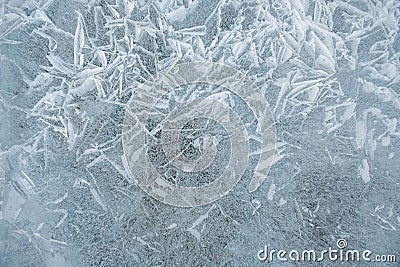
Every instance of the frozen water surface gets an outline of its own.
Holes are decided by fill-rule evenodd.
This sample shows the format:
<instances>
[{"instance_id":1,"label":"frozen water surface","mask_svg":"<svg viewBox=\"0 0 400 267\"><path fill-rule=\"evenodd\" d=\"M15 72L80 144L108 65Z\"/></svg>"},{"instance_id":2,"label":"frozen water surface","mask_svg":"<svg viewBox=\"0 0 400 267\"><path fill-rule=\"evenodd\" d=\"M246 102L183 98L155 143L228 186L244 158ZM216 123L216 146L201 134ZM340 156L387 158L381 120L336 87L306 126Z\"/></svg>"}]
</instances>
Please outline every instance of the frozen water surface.
<instances>
[{"instance_id":1,"label":"frozen water surface","mask_svg":"<svg viewBox=\"0 0 400 267\"><path fill-rule=\"evenodd\" d=\"M310 249L321 250L336 246L337 239L346 239L349 248L370 250L377 254L395 254L400 261L400 74L400 2L393 0L288 0L284 1L262 0L165 0L161 1L99 0L84 1L38 0L1 0L0 8L0 266L266 266L256 255L266 245L273 249ZM266 147L259 125L262 118L243 96L230 91L227 87L199 82L168 89L155 103L145 123L148 162L170 185L189 187L203 186L222 175L234 156L245 166L238 182L226 195L200 206L182 207L167 204L145 193L133 175L147 169L128 161L122 145L124 120L129 99L145 99L148 93L139 86L155 79L159 73L183 63L214 62L237 70L254 83L271 109L276 140ZM179 134L162 135L163 121L176 115L175 110L191 100L211 97L226 109L211 108L213 119L202 117L179 121ZM248 137L239 146L231 129L214 118L227 115L225 122L233 122ZM307 266L332 266L332 262L307 262ZM262 161L262 154L274 150L275 157ZM267 176L256 172L268 165L272 165ZM164 146L171 138L177 143L169 151ZM275 259L270 265L280 266L284 264ZM305 264L288 261L288 266ZM243 143L248 149L238 153ZM355 266L348 262L334 263ZM181 112L180 116L194 114Z\"/></svg>"}]
</instances>

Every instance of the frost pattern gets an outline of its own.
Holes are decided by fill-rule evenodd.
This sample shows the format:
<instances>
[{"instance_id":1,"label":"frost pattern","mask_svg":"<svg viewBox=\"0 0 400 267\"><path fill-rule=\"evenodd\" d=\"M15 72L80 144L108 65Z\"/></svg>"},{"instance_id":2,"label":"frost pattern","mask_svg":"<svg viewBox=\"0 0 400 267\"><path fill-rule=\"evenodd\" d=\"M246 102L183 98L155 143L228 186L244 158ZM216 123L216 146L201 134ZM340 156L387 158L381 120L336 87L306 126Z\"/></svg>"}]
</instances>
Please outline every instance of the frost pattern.
<instances>
[{"instance_id":1,"label":"frost pattern","mask_svg":"<svg viewBox=\"0 0 400 267\"><path fill-rule=\"evenodd\" d=\"M0 266L150 265L154 266L257 265L256 252L266 244L282 247L328 248L339 238L346 238L353 247L363 247L384 253L397 252L400 244L400 209L399 100L400 2L393 0L334 0L237 1L233 0L164 0L160 1L100 0L82 1L2 0L0 4L0 145ZM180 63L197 61L217 62L239 70L256 83L272 108L277 134L276 159L268 177L256 192L248 192L249 177L242 179L230 194L210 205L189 209L167 206L147 196L134 182L122 157L122 129L125 106L132 94L140 94L136 87L162 70Z\"/></svg>"}]
</instances>

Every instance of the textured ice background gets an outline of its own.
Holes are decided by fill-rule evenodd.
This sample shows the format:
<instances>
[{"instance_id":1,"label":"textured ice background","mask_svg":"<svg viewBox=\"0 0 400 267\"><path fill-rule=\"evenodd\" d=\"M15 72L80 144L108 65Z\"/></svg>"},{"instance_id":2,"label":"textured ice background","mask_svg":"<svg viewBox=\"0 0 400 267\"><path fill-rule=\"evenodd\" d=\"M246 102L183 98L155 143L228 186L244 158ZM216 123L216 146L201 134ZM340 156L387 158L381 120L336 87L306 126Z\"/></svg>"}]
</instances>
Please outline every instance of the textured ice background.
<instances>
[{"instance_id":1,"label":"textured ice background","mask_svg":"<svg viewBox=\"0 0 400 267\"><path fill-rule=\"evenodd\" d=\"M351 248L365 248L381 254L400 254L400 133L399 129L400 109L400 2L369 0L329 1L319 0L253 1L179 0L148 1L108 0L74 1L48 0L1 0L0 9L0 266L222 266L262 266L255 254L266 245L279 249L325 249L335 245L337 239L345 238ZM256 192L247 192L250 177L244 177L229 195L209 205L189 209L169 206L151 198L136 185L123 166L121 136L125 105L138 84L165 68L181 62L209 61L222 63L242 71L256 83L270 104L276 121L278 158L266 180Z\"/></svg>"}]
</instances>

